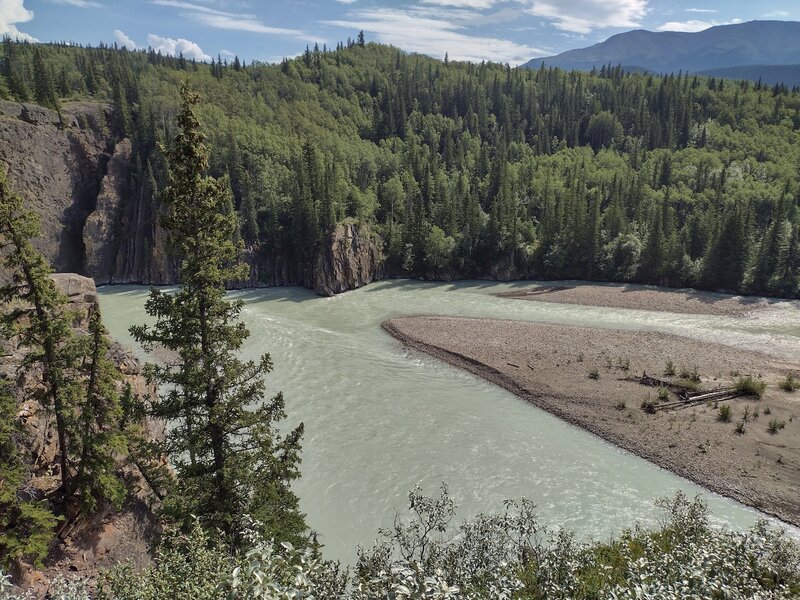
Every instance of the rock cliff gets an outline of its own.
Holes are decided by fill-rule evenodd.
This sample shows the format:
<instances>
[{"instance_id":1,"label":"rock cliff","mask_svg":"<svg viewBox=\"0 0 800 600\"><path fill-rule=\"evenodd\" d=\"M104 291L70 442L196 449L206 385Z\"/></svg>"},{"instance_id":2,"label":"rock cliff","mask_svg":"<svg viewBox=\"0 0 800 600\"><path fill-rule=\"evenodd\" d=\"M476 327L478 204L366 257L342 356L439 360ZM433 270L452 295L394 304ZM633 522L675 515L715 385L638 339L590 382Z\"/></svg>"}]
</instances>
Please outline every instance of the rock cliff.
<instances>
[{"instance_id":1,"label":"rock cliff","mask_svg":"<svg viewBox=\"0 0 800 600\"><path fill-rule=\"evenodd\" d=\"M108 106L90 103L74 103L63 106L60 117L56 112L31 104L0 102L0 162L8 167L10 184L42 218L42 235L36 244L57 271L81 273L91 277L99 284L171 284L176 282L176 265L166 256L166 235L159 225L160 206L136 179L130 140L112 142L106 127ZM311 261L301 265L294 257L255 249L247 253L246 260L251 264L251 278L239 285L247 287L286 285L304 285L322 295L331 295L359 287L384 276L384 260L380 241L366 226L347 223L338 225L321 244Z\"/></svg>"},{"instance_id":2,"label":"rock cliff","mask_svg":"<svg viewBox=\"0 0 800 600\"><path fill-rule=\"evenodd\" d=\"M121 509L116 511L111 505L102 506L93 515L82 515L73 506L65 505L63 519L54 533L53 543L43 569L36 569L26 564L20 564L14 573L15 579L20 586L38 593L45 589L49 580L57 574L69 571L88 577L94 576L102 569L126 560L142 565L149 561L149 549L158 523L151 508L156 499L139 469L122 455L116 466L116 475L124 481L128 490L128 497ZM39 374L22 366L27 349L17 345L16 339L0 340L0 377L14 381L18 404L17 416L24 429L22 448L31 477L28 488L43 498L58 485L57 441L53 419L36 398L21 391L35 386ZM85 328L92 312L98 309L96 287L91 279L73 274L57 274L52 277L56 284L67 296L76 316L74 326L79 332ZM109 354L136 395L143 396L156 392L144 379L140 362L127 350L118 344L112 344ZM158 423L149 421L145 423L145 432L152 440L163 437L163 427Z\"/></svg>"}]
</instances>

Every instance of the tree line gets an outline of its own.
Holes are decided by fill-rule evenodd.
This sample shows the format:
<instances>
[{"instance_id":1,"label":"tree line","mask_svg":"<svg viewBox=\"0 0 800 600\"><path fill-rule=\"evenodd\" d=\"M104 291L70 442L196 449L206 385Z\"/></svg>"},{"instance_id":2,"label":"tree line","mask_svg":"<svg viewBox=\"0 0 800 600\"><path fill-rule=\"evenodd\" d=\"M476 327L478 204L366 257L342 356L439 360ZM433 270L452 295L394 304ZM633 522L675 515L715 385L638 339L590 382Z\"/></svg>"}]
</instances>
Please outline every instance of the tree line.
<instances>
[{"instance_id":1,"label":"tree line","mask_svg":"<svg viewBox=\"0 0 800 600\"><path fill-rule=\"evenodd\" d=\"M607 67L588 73L438 61L360 39L328 49L316 47L277 65L215 62L204 64L146 51L5 43L0 89L15 99L38 78L51 79L60 102L89 97L111 103L107 127L112 136L132 138L135 158L130 177L130 201L146 196L154 207L167 183L168 160L158 144L171 138L178 107L177 82L187 79L208 101L200 110L211 147L210 174L224 181L240 221L236 234L257 263L283 257L299 269L307 267L334 224L350 219L368 224L383 242L389 273L426 277L574 278L647 283L794 297L798 295L798 239L800 96L797 89L679 74L656 76Z\"/></svg>"}]
</instances>

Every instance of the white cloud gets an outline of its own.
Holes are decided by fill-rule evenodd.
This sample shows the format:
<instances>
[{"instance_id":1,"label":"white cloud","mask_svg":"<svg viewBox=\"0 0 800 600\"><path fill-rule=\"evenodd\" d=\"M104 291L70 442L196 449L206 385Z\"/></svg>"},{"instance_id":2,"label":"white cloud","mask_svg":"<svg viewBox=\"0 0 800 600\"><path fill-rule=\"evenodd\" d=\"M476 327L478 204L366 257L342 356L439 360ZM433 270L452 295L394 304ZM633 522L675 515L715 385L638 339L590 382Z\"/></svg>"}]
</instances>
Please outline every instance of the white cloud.
<instances>
[{"instance_id":1,"label":"white cloud","mask_svg":"<svg viewBox=\"0 0 800 600\"><path fill-rule=\"evenodd\" d=\"M335 0L338 2L342 4L352 4L356 2L358 0Z\"/></svg>"},{"instance_id":2,"label":"white cloud","mask_svg":"<svg viewBox=\"0 0 800 600\"><path fill-rule=\"evenodd\" d=\"M562 30L585 34L594 30L612 27L617 28L639 27L642 19L646 15L648 7L648 0L526 0L531 4L527 11L533 15L553 20L555 27Z\"/></svg>"},{"instance_id":3,"label":"white cloud","mask_svg":"<svg viewBox=\"0 0 800 600\"><path fill-rule=\"evenodd\" d=\"M151 0L152 4L161 6L172 7L185 10L184 16L192 19L204 25L218 29L273 35L281 35L294 37L306 41L324 43L323 39L310 35L300 30L269 26L262 22L256 15L243 13L234 13L215 9L182 0Z\"/></svg>"},{"instance_id":4,"label":"white cloud","mask_svg":"<svg viewBox=\"0 0 800 600\"><path fill-rule=\"evenodd\" d=\"M177 39L159 36L154 34L148 34L148 45L154 50L163 54L177 57L182 54L186 59L195 59L201 61L210 61L211 57L205 53L199 45L189 40L182 38Z\"/></svg>"},{"instance_id":5,"label":"white cloud","mask_svg":"<svg viewBox=\"0 0 800 600\"><path fill-rule=\"evenodd\" d=\"M138 46L135 41L128 36L122 31L116 28L113 32L115 40L119 46L127 48L129 50L136 50Z\"/></svg>"},{"instance_id":6,"label":"white cloud","mask_svg":"<svg viewBox=\"0 0 800 600\"><path fill-rule=\"evenodd\" d=\"M790 17L790 13L788 11L780 10L775 10L764 15L763 14L764 18L769 18L784 19Z\"/></svg>"},{"instance_id":7,"label":"white cloud","mask_svg":"<svg viewBox=\"0 0 800 600\"><path fill-rule=\"evenodd\" d=\"M24 7L24 0L0 0L0 35L7 35L14 39L33 41L39 41L25 32L18 31L16 24L29 22L33 19L34 15L33 11L29 10Z\"/></svg>"},{"instance_id":8,"label":"white cloud","mask_svg":"<svg viewBox=\"0 0 800 600\"><path fill-rule=\"evenodd\" d=\"M713 9L695 8L689 8L685 10L687 11L685 12L697 13L717 13L718 11Z\"/></svg>"},{"instance_id":9,"label":"white cloud","mask_svg":"<svg viewBox=\"0 0 800 600\"><path fill-rule=\"evenodd\" d=\"M451 59L478 62L485 60L518 64L549 53L540 49L502 39L467 35L464 24L479 16L468 12L418 8L399 9L387 8L375 8L351 13L346 20L323 21L328 25L356 30L361 29L373 35L381 42L397 46L407 51L423 53L438 58L443 58L447 53Z\"/></svg>"},{"instance_id":10,"label":"white cloud","mask_svg":"<svg viewBox=\"0 0 800 600\"><path fill-rule=\"evenodd\" d=\"M657 28L660 31L667 31L693 33L703 31L715 26L737 24L742 23L742 19L737 18L730 21L723 22L694 20L682 21L674 21L665 23Z\"/></svg>"},{"instance_id":11,"label":"white cloud","mask_svg":"<svg viewBox=\"0 0 800 600\"><path fill-rule=\"evenodd\" d=\"M67 5L82 8L99 8L103 6L102 4L95 2L87 0L50 0L57 4Z\"/></svg>"},{"instance_id":12,"label":"white cloud","mask_svg":"<svg viewBox=\"0 0 800 600\"><path fill-rule=\"evenodd\" d=\"M420 0L425 4L454 7L458 8L481 9L486 9L491 8L494 4L496 0Z\"/></svg>"}]
</instances>

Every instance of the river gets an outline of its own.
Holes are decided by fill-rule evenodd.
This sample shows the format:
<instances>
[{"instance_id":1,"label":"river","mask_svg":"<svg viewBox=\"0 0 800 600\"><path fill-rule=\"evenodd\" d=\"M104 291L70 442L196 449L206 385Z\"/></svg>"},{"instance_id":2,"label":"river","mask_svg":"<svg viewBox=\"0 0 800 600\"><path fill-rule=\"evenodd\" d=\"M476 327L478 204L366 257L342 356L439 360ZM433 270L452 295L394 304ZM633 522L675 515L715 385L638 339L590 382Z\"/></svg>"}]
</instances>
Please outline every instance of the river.
<instances>
[{"instance_id":1,"label":"river","mask_svg":"<svg viewBox=\"0 0 800 600\"><path fill-rule=\"evenodd\" d=\"M531 283L504 284L483 282L427 283L396 280L377 283L333 298L321 298L302 288L276 288L235 292L246 301L243 317L252 333L245 350L248 357L270 351L276 368L269 378L270 392L284 391L289 425L304 422L302 478L294 484L311 527L319 532L327 557L353 562L356 544L371 545L379 527L389 527L397 510L405 510L408 490L418 483L431 495L445 481L459 506L459 518L501 509L503 499L525 496L533 500L544 523L570 528L600 541L634 523L653 524L658 515L652 499L683 489L691 495L702 491L697 486L539 410L502 389L427 356L409 352L379 327L384 320L401 315L439 314L516 319L603 327L662 331L739 347L764 350L785 358L800 359L800 307L789 302L747 318L662 313L519 301L494 297L494 293L516 289ZM129 325L146 321L144 306L147 288L125 286L101 288L100 299L105 321L114 338L133 346L127 331ZM747 527L759 514L735 502L704 491L716 519L733 527Z\"/></svg>"}]
</instances>

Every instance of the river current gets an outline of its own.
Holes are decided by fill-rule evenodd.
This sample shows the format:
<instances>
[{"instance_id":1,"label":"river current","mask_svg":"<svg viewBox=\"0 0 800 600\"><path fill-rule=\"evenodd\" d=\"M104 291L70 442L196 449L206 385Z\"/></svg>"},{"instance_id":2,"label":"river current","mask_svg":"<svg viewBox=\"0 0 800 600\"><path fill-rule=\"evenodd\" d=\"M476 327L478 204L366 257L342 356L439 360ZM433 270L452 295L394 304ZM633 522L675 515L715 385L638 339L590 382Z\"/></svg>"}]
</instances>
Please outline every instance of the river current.
<instances>
[{"instance_id":1,"label":"river current","mask_svg":"<svg viewBox=\"0 0 800 600\"><path fill-rule=\"evenodd\" d=\"M682 489L691 495L703 492L717 520L734 528L747 527L759 516L755 511L709 492L522 401L506 391L426 355L408 351L380 328L384 320L401 315L436 314L502 318L636 330L656 330L737 347L756 349L790 359L800 359L800 305L783 302L750 318L676 314L522 301L495 297L494 293L530 286L532 282L507 284L483 282L427 283L396 280L377 283L333 298L321 298L302 288L273 288L233 293L246 301L243 316L252 334L244 352L251 357L269 351L275 364L268 381L270 392L284 392L289 426L304 421L302 478L293 484L311 528L319 532L327 557L353 562L356 544L371 545L379 528L390 526L396 511L405 511L408 491L418 483L431 495L446 481L459 507L459 519L501 509L503 499L526 497L536 502L543 523L573 529L583 536L602 540L637 521L653 525L659 515L652 500ZM133 347L128 326L147 321L144 309L147 287L102 287L100 297L104 318L113 337Z\"/></svg>"}]
</instances>

